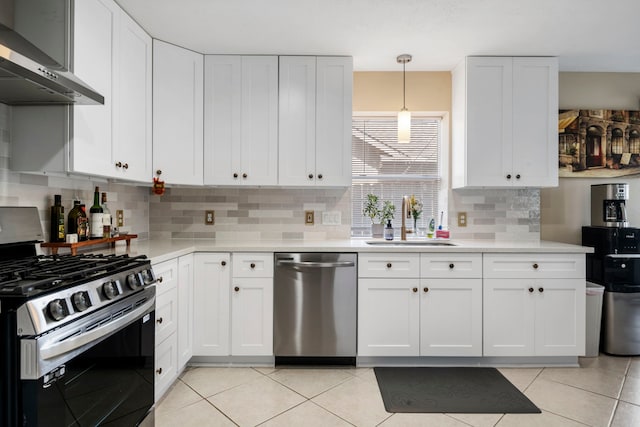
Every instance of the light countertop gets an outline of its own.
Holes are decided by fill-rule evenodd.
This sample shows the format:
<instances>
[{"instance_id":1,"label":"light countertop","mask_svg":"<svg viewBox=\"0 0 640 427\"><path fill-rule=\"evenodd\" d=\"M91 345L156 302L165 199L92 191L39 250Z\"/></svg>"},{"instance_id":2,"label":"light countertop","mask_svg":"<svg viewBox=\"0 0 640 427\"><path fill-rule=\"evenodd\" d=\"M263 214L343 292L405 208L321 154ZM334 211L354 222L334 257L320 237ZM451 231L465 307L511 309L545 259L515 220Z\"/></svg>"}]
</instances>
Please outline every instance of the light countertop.
<instances>
[{"instance_id":1,"label":"light countertop","mask_svg":"<svg viewBox=\"0 0 640 427\"><path fill-rule=\"evenodd\" d=\"M154 264L194 252L346 252L373 253L377 252L434 253L519 253L592 253L594 248L549 241L512 241L508 242L500 241L466 240L447 240L442 242L452 243L452 246L435 246L409 244L405 246L396 244L401 241L395 240L393 245L382 244L378 245L369 245L367 241L383 241L382 239L360 238L352 239L316 241L312 240L246 241L217 240L213 239L132 240L130 249L122 242L117 243L115 249L106 248L102 246L93 249L89 247L87 251L95 253L128 253L132 255L144 254L148 256Z\"/></svg>"}]
</instances>

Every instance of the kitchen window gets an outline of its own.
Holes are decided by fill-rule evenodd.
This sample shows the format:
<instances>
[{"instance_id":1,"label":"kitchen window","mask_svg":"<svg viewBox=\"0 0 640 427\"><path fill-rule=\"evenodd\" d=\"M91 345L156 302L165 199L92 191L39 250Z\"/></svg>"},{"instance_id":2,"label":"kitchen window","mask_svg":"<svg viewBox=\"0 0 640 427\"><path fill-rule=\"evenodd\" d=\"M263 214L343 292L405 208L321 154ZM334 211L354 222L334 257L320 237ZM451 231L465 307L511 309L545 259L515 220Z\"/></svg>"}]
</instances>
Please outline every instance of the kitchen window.
<instances>
[{"instance_id":1,"label":"kitchen window","mask_svg":"<svg viewBox=\"0 0 640 427\"><path fill-rule=\"evenodd\" d=\"M375 115L371 113L354 114L352 124L352 236L371 236L371 219L363 214L363 207L369 193L379 196L381 208L383 201L391 201L396 207L394 218L392 222L396 235L400 234L402 195L414 195L422 204L422 212L417 221L418 231L424 231L432 217L438 225L441 211L446 211L446 188L443 169L443 141L449 126L446 114L413 113L412 114L411 133L411 143L400 145L397 141L397 116L393 113L382 113ZM413 220L407 220L407 226L413 225Z\"/></svg>"}]
</instances>

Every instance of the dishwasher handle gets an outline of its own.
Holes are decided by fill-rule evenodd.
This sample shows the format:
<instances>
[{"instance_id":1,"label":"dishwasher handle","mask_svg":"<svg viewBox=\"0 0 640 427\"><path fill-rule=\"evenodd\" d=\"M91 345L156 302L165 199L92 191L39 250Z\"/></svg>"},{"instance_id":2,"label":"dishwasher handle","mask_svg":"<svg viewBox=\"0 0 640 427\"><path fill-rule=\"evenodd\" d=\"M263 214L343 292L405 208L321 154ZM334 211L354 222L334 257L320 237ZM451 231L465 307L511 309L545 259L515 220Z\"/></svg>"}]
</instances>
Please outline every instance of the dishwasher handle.
<instances>
[{"instance_id":1,"label":"dishwasher handle","mask_svg":"<svg viewBox=\"0 0 640 427\"><path fill-rule=\"evenodd\" d=\"M278 260L277 263L279 265L297 267L325 268L348 267L354 267L355 263L352 261L344 261L326 262L304 261Z\"/></svg>"}]
</instances>

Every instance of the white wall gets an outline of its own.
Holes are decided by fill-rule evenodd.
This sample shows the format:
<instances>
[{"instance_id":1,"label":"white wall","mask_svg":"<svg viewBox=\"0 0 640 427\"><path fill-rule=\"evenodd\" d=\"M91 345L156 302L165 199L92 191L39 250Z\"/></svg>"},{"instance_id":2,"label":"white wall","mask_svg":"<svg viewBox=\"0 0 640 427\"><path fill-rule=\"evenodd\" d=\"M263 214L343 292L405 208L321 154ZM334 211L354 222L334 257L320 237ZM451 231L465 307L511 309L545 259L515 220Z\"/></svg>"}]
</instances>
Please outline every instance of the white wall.
<instances>
[{"instance_id":1,"label":"white wall","mask_svg":"<svg viewBox=\"0 0 640 427\"><path fill-rule=\"evenodd\" d=\"M625 182L630 184L630 197L628 213L631 226L640 227L640 174L614 179L560 178L559 187L541 190L540 196L541 210L541 239L577 244L581 244L581 226L590 224L590 185L614 182ZM559 109L617 109L636 110L640 109L640 73L560 73L559 90Z\"/></svg>"}]
</instances>

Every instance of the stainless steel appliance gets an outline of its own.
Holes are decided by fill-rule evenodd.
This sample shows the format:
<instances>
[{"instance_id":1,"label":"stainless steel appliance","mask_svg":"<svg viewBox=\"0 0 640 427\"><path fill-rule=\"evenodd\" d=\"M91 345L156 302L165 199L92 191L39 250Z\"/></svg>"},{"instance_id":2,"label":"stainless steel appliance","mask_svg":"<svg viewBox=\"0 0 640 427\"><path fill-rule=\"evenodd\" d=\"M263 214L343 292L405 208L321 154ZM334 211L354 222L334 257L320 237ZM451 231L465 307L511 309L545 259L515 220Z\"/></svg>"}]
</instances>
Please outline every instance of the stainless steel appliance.
<instances>
[{"instance_id":1,"label":"stainless steel appliance","mask_svg":"<svg viewBox=\"0 0 640 427\"><path fill-rule=\"evenodd\" d=\"M356 348L357 300L357 253L275 253L274 293L274 350L276 364L309 363L315 364L322 363L355 365Z\"/></svg>"},{"instance_id":2,"label":"stainless steel appliance","mask_svg":"<svg viewBox=\"0 0 640 427\"><path fill-rule=\"evenodd\" d=\"M154 384L155 294L155 276L145 256L130 257L126 255L77 255L45 256L36 254L36 244L42 235L37 208L0 208L0 419L2 426L46 426L50 427L114 425L131 426L153 424Z\"/></svg>"},{"instance_id":3,"label":"stainless steel appliance","mask_svg":"<svg viewBox=\"0 0 640 427\"><path fill-rule=\"evenodd\" d=\"M627 227L629 224L626 209L626 203L629 198L629 185L625 183L617 183L613 184L600 184L591 186L591 226L619 227Z\"/></svg>"},{"instance_id":4,"label":"stainless steel appliance","mask_svg":"<svg viewBox=\"0 0 640 427\"><path fill-rule=\"evenodd\" d=\"M70 72L72 66L73 26L72 11L74 0L2 0L0 7L0 102L13 105L70 104L104 104L104 97Z\"/></svg>"},{"instance_id":5,"label":"stainless steel appliance","mask_svg":"<svg viewBox=\"0 0 640 427\"><path fill-rule=\"evenodd\" d=\"M594 227L582 227L582 245L595 248L595 252L587 255L587 280L603 285L605 289L603 299L601 335L601 350L606 353L616 355L640 355L640 229L636 228Z\"/></svg>"}]
</instances>

